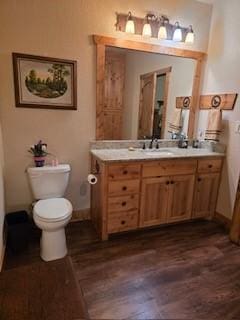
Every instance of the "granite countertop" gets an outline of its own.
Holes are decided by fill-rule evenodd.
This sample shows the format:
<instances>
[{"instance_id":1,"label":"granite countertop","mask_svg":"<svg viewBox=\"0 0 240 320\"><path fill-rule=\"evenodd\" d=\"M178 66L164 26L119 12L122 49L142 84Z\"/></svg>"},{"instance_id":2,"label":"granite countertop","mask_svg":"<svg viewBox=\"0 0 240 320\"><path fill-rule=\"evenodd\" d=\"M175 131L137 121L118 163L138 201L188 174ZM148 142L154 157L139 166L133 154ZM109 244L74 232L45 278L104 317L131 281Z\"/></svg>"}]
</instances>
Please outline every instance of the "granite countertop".
<instances>
[{"instance_id":1,"label":"granite countertop","mask_svg":"<svg viewBox=\"0 0 240 320\"><path fill-rule=\"evenodd\" d=\"M175 147L169 147L171 148L148 149L142 150L144 149L137 148L130 150L126 148L120 149L92 149L90 153L100 160L105 162L126 161L142 161L157 160L166 159L185 158L189 158L212 157L224 157L226 153L222 152L215 152L208 148L203 148L195 149L190 147L186 149L182 149Z\"/></svg>"}]
</instances>

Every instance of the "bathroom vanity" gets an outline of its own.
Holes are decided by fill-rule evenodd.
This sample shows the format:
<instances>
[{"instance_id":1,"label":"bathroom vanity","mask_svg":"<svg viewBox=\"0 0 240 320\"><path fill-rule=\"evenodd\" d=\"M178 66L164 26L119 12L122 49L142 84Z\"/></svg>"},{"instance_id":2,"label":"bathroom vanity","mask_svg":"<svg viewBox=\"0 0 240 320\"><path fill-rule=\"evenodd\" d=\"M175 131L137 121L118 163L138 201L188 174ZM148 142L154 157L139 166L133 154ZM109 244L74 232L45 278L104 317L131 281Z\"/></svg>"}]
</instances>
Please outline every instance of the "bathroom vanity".
<instances>
[{"instance_id":1,"label":"bathroom vanity","mask_svg":"<svg viewBox=\"0 0 240 320\"><path fill-rule=\"evenodd\" d=\"M92 220L102 240L107 240L109 234L166 224L174 223L199 218L211 218L215 211L224 154L219 152L214 152L207 149L191 149L166 148L157 150L145 150L137 149L133 151L126 149L109 149L91 150L92 162L92 170L98 176L98 183L91 188L91 210Z\"/></svg>"}]
</instances>

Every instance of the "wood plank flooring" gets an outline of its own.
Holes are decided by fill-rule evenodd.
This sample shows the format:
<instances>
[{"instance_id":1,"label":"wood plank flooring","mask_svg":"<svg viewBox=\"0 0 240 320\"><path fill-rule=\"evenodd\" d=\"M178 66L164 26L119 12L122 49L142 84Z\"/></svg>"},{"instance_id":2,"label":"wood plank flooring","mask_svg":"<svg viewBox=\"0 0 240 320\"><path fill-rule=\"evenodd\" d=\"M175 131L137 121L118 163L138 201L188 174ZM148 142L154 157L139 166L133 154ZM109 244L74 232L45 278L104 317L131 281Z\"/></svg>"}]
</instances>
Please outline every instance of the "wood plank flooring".
<instances>
[{"instance_id":1,"label":"wood plank flooring","mask_svg":"<svg viewBox=\"0 0 240 320\"><path fill-rule=\"evenodd\" d=\"M67 228L67 236L69 252L69 277L71 273L70 265L73 267L72 277L77 279L82 292L71 290L77 297L69 299L75 303L68 303L67 297L61 299L62 305L69 304L68 310L64 319L70 320L75 319L71 313L83 296L89 315L91 319L147 319L240 319L240 247L236 246L229 241L228 236L222 227L214 222L202 221L182 224L114 236L107 242L100 242L90 222L71 223ZM32 242L29 252L17 257L8 254L5 266L6 272L22 272L22 277L26 273L32 272L34 276L30 278L29 283L33 289L37 276L36 265L43 262L38 261L38 242ZM45 268L47 282L42 288L42 295L44 291L49 298L48 287L55 287L51 284L58 278L52 275L51 267L47 267L49 263L45 264ZM44 300L29 298L37 308L41 308L48 299ZM46 319L44 318L18 317L12 319ZM59 316L46 318L52 320L63 319ZM14 290L7 285L9 279L4 282L9 291ZM22 289L17 288L16 296L20 295ZM61 286L56 287L56 290L60 296ZM0 306L3 298L0 290ZM61 265L59 261L59 269Z\"/></svg>"},{"instance_id":2,"label":"wood plank flooring","mask_svg":"<svg viewBox=\"0 0 240 320\"><path fill-rule=\"evenodd\" d=\"M82 289L91 319L240 319L240 248L230 243L227 235L222 228L212 222L194 222L126 235L117 236L104 243L95 242L78 245L76 236L70 236L70 253L77 278Z\"/></svg>"},{"instance_id":3,"label":"wood plank flooring","mask_svg":"<svg viewBox=\"0 0 240 320\"><path fill-rule=\"evenodd\" d=\"M20 267L8 270L0 274L0 320L19 320L23 319L46 320L51 320L86 319L86 315L84 311L82 296L80 292L73 273L70 259L67 258L52 262L47 263L41 262L30 264Z\"/></svg>"}]
</instances>

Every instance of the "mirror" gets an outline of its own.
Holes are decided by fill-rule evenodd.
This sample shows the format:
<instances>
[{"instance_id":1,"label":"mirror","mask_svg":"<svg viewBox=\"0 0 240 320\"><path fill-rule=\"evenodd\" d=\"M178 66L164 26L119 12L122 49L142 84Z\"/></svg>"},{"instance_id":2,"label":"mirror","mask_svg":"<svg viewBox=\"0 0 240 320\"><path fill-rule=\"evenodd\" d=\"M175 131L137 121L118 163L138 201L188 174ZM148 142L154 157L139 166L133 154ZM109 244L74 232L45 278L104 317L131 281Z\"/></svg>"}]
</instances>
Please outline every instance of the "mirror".
<instances>
[{"instance_id":1,"label":"mirror","mask_svg":"<svg viewBox=\"0 0 240 320\"><path fill-rule=\"evenodd\" d=\"M149 138L153 136L159 139L170 139L172 135L169 130L173 132L172 127L177 132L181 132L187 135L189 119L189 108L176 108L176 97L192 96L194 77L197 61L193 59L169 55L111 47L105 46L105 59L103 115L103 140L125 140ZM171 122L171 128L168 127Z\"/></svg>"},{"instance_id":2,"label":"mirror","mask_svg":"<svg viewBox=\"0 0 240 320\"><path fill-rule=\"evenodd\" d=\"M125 90L127 80L125 78L126 69L125 60L114 57L108 59L109 52L115 51L116 55L126 55L126 50L131 50L132 55L135 53L146 54L151 57L149 61L160 58L177 58L181 60L181 66L185 65L182 71L176 76L181 85L186 84L192 88L190 95L181 90L180 95L176 101L171 102L170 95L174 82L166 79L165 83L168 83L168 93L164 98L164 102L159 101L159 109L166 105L165 112L159 112L161 117L160 132L157 133L163 138L168 137L167 129L167 122L171 117L179 120L180 116L177 110L184 108L184 115L183 130L188 132L188 138L191 139L194 137L195 124L200 95L199 95L201 79L202 65L207 53L180 48L163 46L163 45L117 38L100 35L93 35L93 40L96 45L96 59L97 63L96 76L96 140L134 139L142 134L138 129L138 124L136 129L136 124L141 118L143 113L139 108L139 100L137 105L129 104L130 111L126 108L124 114ZM159 60L157 66L150 71L143 71L142 75L165 69L166 75L167 76L170 66L159 68ZM188 68L187 61L195 65L192 69L193 73L189 78L185 76ZM131 88L129 91L131 96L136 98L137 94L133 92L135 82L130 82ZM151 118L154 122L154 113L146 112L149 116L148 123ZM175 127L175 121L170 120L172 129ZM158 128L155 123L151 122L152 127ZM189 112L186 112L186 100L187 102ZM155 117L155 121L159 124L159 118ZM171 75L174 71L171 67ZM138 95L140 95L140 89L138 89ZM184 94L188 94L188 96L181 96ZM140 125L145 128L145 125ZM176 104L178 108L175 108Z\"/></svg>"}]
</instances>

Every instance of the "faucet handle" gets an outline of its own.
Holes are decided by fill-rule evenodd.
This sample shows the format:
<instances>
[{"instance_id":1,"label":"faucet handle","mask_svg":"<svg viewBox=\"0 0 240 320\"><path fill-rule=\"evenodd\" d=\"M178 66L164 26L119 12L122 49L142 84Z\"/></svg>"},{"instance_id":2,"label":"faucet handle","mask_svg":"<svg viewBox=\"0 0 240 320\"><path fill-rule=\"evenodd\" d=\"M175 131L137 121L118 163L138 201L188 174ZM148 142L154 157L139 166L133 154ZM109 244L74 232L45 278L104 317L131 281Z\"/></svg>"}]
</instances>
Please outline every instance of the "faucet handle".
<instances>
[{"instance_id":1,"label":"faucet handle","mask_svg":"<svg viewBox=\"0 0 240 320\"><path fill-rule=\"evenodd\" d=\"M144 140L142 148L143 150L146 149L146 142ZM146 140L146 136L143 136L143 139Z\"/></svg>"}]
</instances>

